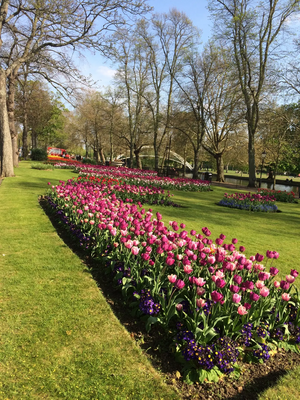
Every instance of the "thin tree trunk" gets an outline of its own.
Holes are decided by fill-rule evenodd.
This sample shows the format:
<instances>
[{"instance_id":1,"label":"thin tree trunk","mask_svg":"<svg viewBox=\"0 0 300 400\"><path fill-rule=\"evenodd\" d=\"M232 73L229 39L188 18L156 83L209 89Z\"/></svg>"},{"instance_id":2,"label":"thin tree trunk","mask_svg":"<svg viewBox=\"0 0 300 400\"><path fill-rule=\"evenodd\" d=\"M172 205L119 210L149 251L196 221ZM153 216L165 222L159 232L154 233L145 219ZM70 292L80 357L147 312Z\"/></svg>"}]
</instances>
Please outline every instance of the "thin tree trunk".
<instances>
[{"instance_id":1,"label":"thin tree trunk","mask_svg":"<svg viewBox=\"0 0 300 400\"><path fill-rule=\"evenodd\" d=\"M135 152L136 166L138 169L142 169L142 164L140 156L141 149L140 148L136 149L135 148L134 154Z\"/></svg>"},{"instance_id":2,"label":"thin tree trunk","mask_svg":"<svg viewBox=\"0 0 300 400\"><path fill-rule=\"evenodd\" d=\"M194 153L194 164L193 175L193 179L198 179L198 175L199 163L200 165L199 160L199 153L200 152L196 151Z\"/></svg>"},{"instance_id":3,"label":"thin tree trunk","mask_svg":"<svg viewBox=\"0 0 300 400\"><path fill-rule=\"evenodd\" d=\"M1 155L0 176L5 177L10 177L14 176L13 159L12 146L12 142L10 132L8 116L7 108L6 95L6 77L4 71L0 69L0 135Z\"/></svg>"},{"instance_id":4,"label":"thin tree trunk","mask_svg":"<svg viewBox=\"0 0 300 400\"><path fill-rule=\"evenodd\" d=\"M255 186L256 188L256 173L255 175L256 170L255 165L255 160L254 135L249 129L249 134L248 153L249 175L249 180L248 187L254 188Z\"/></svg>"},{"instance_id":5,"label":"thin tree trunk","mask_svg":"<svg viewBox=\"0 0 300 400\"><path fill-rule=\"evenodd\" d=\"M16 78L15 76L11 74L8 78L8 85L7 102L7 106L9 122L10 131L12 143L13 161L14 167L18 167L19 161L18 152L18 141L16 129L15 124L14 112L15 98L15 86Z\"/></svg>"},{"instance_id":6,"label":"thin tree trunk","mask_svg":"<svg viewBox=\"0 0 300 400\"><path fill-rule=\"evenodd\" d=\"M217 166L217 181L220 182L224 182L225 180L224 173L224 169L223 158L221 153L219 153L215 155L216 162Z\"/></svg>"}]
</instances>

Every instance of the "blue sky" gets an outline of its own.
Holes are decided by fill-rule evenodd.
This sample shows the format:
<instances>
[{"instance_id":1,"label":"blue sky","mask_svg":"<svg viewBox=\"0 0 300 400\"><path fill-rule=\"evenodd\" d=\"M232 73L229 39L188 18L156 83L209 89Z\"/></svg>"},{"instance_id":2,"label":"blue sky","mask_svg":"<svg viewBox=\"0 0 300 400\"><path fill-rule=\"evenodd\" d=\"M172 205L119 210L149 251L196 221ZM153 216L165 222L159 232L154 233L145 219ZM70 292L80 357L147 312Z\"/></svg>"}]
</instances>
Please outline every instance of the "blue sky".
<instances>
[{"instance_id":1,"label":"blue sky","mask_svg":"<svg viewBox=\"0 0 300 400\"><path fill-rule=\"evenodd\" d=\"M154 12L163 13L167 13L170 9L175 8L185 13L191 20L196 27L200 29L202 33L201 36L202 42L205 43L211 35L211 27L212 23L209 17L209 13L207 9L208 0L148 0L148 4L154 8ZM86 60L81 59L79 68L84 75L91 75L93 79L98 82L98 89L102 89L111 84L114 73L114 66L99 55L94 55L90 53L85 53Z\"/></svg>"}]
</instances>

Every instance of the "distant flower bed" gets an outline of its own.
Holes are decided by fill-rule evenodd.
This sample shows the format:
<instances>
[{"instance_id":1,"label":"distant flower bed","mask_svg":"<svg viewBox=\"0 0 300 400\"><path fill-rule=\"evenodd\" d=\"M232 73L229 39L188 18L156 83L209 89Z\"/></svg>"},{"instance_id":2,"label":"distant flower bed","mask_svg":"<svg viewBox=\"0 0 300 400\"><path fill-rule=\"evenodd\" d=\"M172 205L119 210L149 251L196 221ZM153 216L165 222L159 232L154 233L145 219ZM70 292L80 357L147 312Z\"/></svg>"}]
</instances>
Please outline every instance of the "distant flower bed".
<instances>
[{"instance_id":1,"label":"distant flower bed","mask_svg":"<svg viewBox=\"0 0 300 400\"><path fill-rule=\"evenodd\" d=\"M299 203L298 202L295 197L296 196L294 192L291 191L291 192L275 190L267 189L258 189L258 193L262 195L270 195L274 197L276 201L282 202L297 203Z\"/></svg>"},{"instance_id":2,"label":"distant flower bed","mask_svg":"<svg viewBox=\"0 0 300 400\"><path fill-rule=\"evenodd\" d=\"M124 201L125 202L129 202L137 204L145 204L170 206L179 207L179 206L170 200L172 196L169 192L165 193L163 189L152 186L153 187L132 185L120 180L112 178L107 178L103 177L99 178L94 176L78 176L77 181L84 183L91 183L97 185L97 189L104 193L108 195L115 195L116 198Z\"/></svg>"},{"instance_id":3,"label":"distant flower bed","mask_svg":"<svg viewBox=\"0 0 300 400\"><path fill-rule=\"evenodd\" d=\"M53 168L62 169L73 169L73 170L77 167L79 163L77 161L71 160L73 161L63 162L59 162L55 161L52 165L55 167Z\"/></svg>"},{"instance_id":4,"label":"distant flower bed","mask_svg":"<svg viewBox=\"0 0 300 400\"><path fill-rule=\"evenodd\" d=\"M103 176L124 179L128 184L137 185L144 185L160 187L169 190L200 191L210 191L210 182L201 180L181 178L176 178L174 179L166 177L158 177L156 171L147 171L122 167L91 166L79 166L78 171L80 176L94 176L99 177Z\"/></svg>"},{"instance_id":5,"label":"distant flower bed","mask_svg":"<svg viewBox=\"0 0 300 400\"><path fill-rule=\"evenodd\" d=\"M241 246L237 248L237 238L225 243L226 236L221 234L215 240L211 239L211 232L205 226L200 234L193 230L186 232L185 225L174 221L165 224L160 213L153 214L151 208L147 211L139 205L117 199L116 195L101 191L100 186L92 182L69 180L51 188L47 195L48 202L56 216L84 249L98 260L99 266L119 289L133 315L144 318L148 331L155 324L160 324L166 332L166 338L183 365L183 373L186 381L217 381L221 376L232 372L239 373L239 360L262 363L280 348L299 352L300 334L300 293L292 288L299 273L294 269L283 279L275 280L279 273L276 264L279 254L275 251L267 250L266 257L258 253L247 258L244 254L245 248Z\"/></svg>"},{"instance_id":6,"label":"distant flower bed","mask_svg":"<svg viewBox=\"0 0 300 400\"><path fill-rule=\"evenodd\" d=\"M275 212L279 209L275 204L275 197L270 195L265 195L249 193L246 194L242 193L229 194L225 193L223 198L218 204L225 207L236 208L244 210L266 212Z\"/></svg>"},{"instance_id":7,"label":"distant flower bed","mask_svg":"<svg viewBox=\"0 0 300 400\"><path fill-rule=\"evenodd\" d=\"M58 156L51 155L47 155L49 156L47 157L49 162L59 162L59 161L66 164L81 164L78 161L71 158L66 158Z\"/></svg>"}]
</instances>

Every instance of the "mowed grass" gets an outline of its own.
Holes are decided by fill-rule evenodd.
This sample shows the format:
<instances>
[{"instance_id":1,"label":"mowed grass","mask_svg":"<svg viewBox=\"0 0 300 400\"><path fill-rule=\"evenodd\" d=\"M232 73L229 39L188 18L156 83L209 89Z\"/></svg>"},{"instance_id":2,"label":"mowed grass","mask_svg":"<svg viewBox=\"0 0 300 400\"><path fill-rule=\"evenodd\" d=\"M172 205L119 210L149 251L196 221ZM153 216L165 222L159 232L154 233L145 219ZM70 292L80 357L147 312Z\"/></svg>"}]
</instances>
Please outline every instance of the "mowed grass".
<instances>
[{"instance_id":1,"label":"mowed grass","mask_svg":"<svg viewBox=\"0 0 300 400\"><path fill-rule=\"evenodd\" d=\"M15 172L17 177L4 180L0 188L0 219L1 223L0 256L1 284L0 291L1 326L0 359L0 399L168 399L180 397L164 384L161 377L151 366L114 315L82 262L63 242L38 204L38 195L46 193L48 180L55 185L60 180L66 180L75 175L67 170L42 171L29 168L31 164L23 161ZM183 207L152 207L154 212L160 211L166 224L172 220L185 223L188 231L194 228L198 234L205 225L211 230L213 240L222 233L226 235L225 243L230 243L232 238L238 238L238 244L246 247L245 255L265 254L266 250L277 250L281 256L272 265L279 267L282 278L293 268L300 270L300 204L277 203L282 213L269 214L249 212L217 206L225 191L231 193L237 191L213 186L213 192L196 193L174 192L173 200ZM300 399L300 367L285 376L278 384L261 395L261 399ZM283 397L277 397L281 392Z\"/></svg>"},{"instance_id":2,"label":"mowed grass","mask_svg":"<svg viewBox=\"0 0 300 400\"><path fill-rule=\"evenodd\" d=\"M30 163L23 162L15 171L16 177L5 179L0 187L0 269L1 273L0 288L0 399L175 399L180 397L166 385L158 372L153 367L112 312L84 264L64 243L57 234L51 223L38 204L38 195L45 193L48 180L57 185L59 179L65 180L71 177L71 171L42 171L30 169Z\"/></svg>"}]
</instances>

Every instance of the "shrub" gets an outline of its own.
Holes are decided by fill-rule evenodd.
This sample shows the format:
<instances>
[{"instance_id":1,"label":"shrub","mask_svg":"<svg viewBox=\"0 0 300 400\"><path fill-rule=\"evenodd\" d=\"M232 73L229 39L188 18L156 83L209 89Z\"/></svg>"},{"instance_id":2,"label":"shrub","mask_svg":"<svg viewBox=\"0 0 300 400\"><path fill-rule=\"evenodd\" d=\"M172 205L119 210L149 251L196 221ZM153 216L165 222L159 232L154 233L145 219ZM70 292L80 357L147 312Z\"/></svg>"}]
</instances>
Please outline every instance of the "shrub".
<instances>
[{"instance_id":1,"label":"shrub","mask_svg":"<svg viewBox=\"0 0 300 400\"><path fill-rule=\"evenodd\" d=\"M31 150L31 159L34 161L46 161L47 159L47 154L46 150L37 148Z\"/></svg>"},{"instance_id":2,"label":"shrub","mask_svg":"<svg viewBox=\"0 0 300 400\"><path fill-rule=\"evenodd\" d=\"M92 159L87 158L83 158L81 162L84 164L97 165L97 161Z\"/></svg>"},{"instance_id":3,"label":"shrub","mask_svg":"<svg viewBox=\"0 0 300 400\"><path fill-rule=\"evenodd\" d=\"M32 163L31 166L32 169L47 170L51 169L52 170L54 169L53 165L49 164L39 163Z\"/></svg>"}]
</instances>

